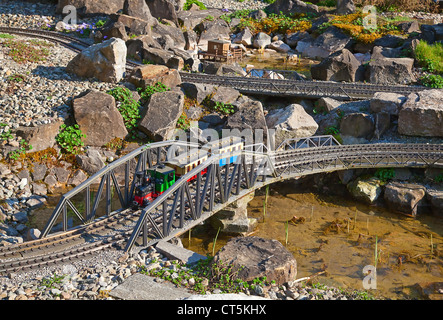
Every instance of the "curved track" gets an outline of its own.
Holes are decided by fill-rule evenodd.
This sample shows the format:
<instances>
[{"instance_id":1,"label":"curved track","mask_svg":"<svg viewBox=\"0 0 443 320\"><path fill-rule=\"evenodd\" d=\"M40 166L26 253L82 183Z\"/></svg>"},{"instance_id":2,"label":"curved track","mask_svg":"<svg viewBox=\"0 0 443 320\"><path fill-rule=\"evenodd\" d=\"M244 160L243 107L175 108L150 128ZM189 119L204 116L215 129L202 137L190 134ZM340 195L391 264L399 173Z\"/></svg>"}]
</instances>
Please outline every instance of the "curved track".
<instances>
[{"instance_id":1,"label":"curved track","mask_svg":"<svg viewBox=\"0 0 443 320\"><path fill-rule=\"evenodd\" d=\"M404 95L429 89L430 88L419 86L397 86L376 85L361 83L353 83L321 81L307 81L283 79L269 79L252 77L230 76L222 76L197 73L190 73L181 71L180 74L183 82L201 83L214 85L231 87L245 94L270 95L283 96L292 96L306 98L320 98L325 96L341 100L364 99L372 98L375 93L380 92L387 92L396 93ZM90 43L69 35L57 32L44 30L12 28L6 27L0 27L0 33L6 33L39 38L58 43L73 51L79 52L92 44ZM143 64L133 61L127 61L127 68L130 69Z\"/></svg>"},{"instance_id":2,"label":"curved track","mask_svg":"<svg viewBox=\"0 0 443 320\"><path fill-rule=\"evenodd\" d=\"M146 207L136 211L127 209L133 190L129 175L130 162L138 158L136 170L152 165L155 157L158 163L168 157L164 153L166 147L170 147L177 142L161 142L141 147L130 154L104 168L92 177L70 192L58 205L41 239L0 249L0 273L19 271L73 260L123 242L127 240L126 250L131 250L138 238L142 237L142 246L154 244L162 239L168 239L184 232L207 218L222 208L248 193L267 184L308 174L353 168L404 167L443 167L443 145L412 144L342 145L320 145L308 148L298 148L289 142L281 147L277 152L267 152L257 153L244 151L238 155L242 162L220 168L218 164L219 159L213 156L180 179L166 192ZM420 87L393 86L391 87L362 84L340 84L327 82L284 80L275 80L256 78L228 77L180 72L184 81L207 83L234 87L243 92L262 94L297 95L308 97L331 96L352 99L362 99L380 91L397 92L403 94L424 90ZM78 192L86 191L86 199L90 198L89 187L95 182L100 182L99 191L92 209L92 219L95 215L96 204L105 188L106 199L109 204L112 182L123 206L118 211L110 212L110 204L107 208L107 216L88 224L92 220L88 200L84 220L69 198ZM37 30L28 30L0 27L0 32L40 38L57 43L77 52L89 46L87 42L56 32ZM74 230L45 238L58 217L63 216L64 231L66 231L67 210L69 206L85 225ZM133 218L138 219L132 230L113 234L106 234L99 237L93 237L114 225L128 222ZM120 164L125 167L124 192L119 191L121 187L115 174ZM188 177L198 176L196 181L188 182ZM139 64L128 62L128 69ZM184 149L196 147L188 144ZM91 241L77 242L89 238Z\"/></svg>"}]
</instances>

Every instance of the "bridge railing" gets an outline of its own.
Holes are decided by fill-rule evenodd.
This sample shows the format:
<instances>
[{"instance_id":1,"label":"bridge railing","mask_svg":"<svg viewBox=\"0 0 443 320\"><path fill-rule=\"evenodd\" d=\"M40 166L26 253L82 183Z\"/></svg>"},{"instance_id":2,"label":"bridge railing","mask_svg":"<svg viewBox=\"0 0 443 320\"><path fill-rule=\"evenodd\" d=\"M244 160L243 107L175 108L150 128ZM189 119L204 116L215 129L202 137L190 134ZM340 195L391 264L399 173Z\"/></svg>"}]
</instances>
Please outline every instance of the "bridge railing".
<instances>
[{"instance_id":1,"label":"bridge railing","mask_svg":"<svg viewBox=\"0 0 443 320\"><path fill-rule=\"evenodd\" d=\"M259 154L248 151L235 151L224 155L212 155L204 162L183 176L171 187L141 211L140 217L125 248L126 252L132 250L138 238L142 237L141 247L162 239L167 239L177 235L206 219L214 213L217 205L223 206L241 197L244 192L250 193L260 180L264 181L270 177L275 177L275 169L268 154ZM236 161L220 166L220 160L232 156Z\"/></svg>"},{"instance_id":2,"label":"bridge railing","mask_svg":"<svg viewBox=\"0 0 443 320\"><path fill-rule=\"evenodd\" d=\"M108 216L114 212L130 207L130 202L133 197L135 181L133 177L134 172L138 172L166 159L171 152L171 146L182 152L189 151L190 148L197 148L199 145L176 140L177 141L166 141L153 143L142 146L126 155L109 164L94 174L85 181L62 196L47 223L40 237L45 238L51 231L57 221L61 219L62 227L63 232L68 230L68 210L70 209L73 213L83 225L88 223L95 219L99 213L99 211L103 211ZM77 196L83 198L78 204L73 200ZM117 204L113 200L116 194L118 198ZM105 201L103 209L103 200ZM100 204L102 208L99 210Z\"/></svg>"}]
</instances>

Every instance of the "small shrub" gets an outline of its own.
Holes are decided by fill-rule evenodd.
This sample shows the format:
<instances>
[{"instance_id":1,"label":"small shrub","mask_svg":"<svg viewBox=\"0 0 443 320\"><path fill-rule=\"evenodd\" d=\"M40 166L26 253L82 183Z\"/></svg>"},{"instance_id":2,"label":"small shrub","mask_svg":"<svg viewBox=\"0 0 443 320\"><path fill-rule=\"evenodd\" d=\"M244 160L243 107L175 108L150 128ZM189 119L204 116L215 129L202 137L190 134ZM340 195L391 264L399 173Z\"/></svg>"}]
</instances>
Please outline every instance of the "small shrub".
<instances>
[{"instance_id":1,"label":"small shrub","mask_svg":"<svg viewBox=\"0 0 443 320\"><path fill-rule=\"evenodd\" d=\"M186 1L183 7L183 10L189 10L191 8L192 4L196 4L200 9L201 10L205 10L207 9L205 5L201 2L197 0L186 0Z\"/></svg>"},{"instance_id":2,"label":"small shrub","mask_svg":"<svg viewBox=\"0 0 443 320\"><path fill-rule=\"evenodd\" d=\"M420 40L414 52L415 57L420 64L427 72L443 74L443 43L428 44L425 40Z\"/></svg>"},{"instance_id":3,"label":"small shrub","mask_svg":"<svg viewBox=\"0 0 443 320\"><path fill-rule=\"evenodd\" d=\"M382 169L377 169L377 171L375 173L375 177L376 177L382 181L385 182L388 180L393 179L395 175L395 170L392 168L384 168Z\"/></svg>"},{"instance_id":4,"label":"small shrub","mask_svg":"<svg viewBox=\"0 0 443 320\"><path fill-rule=\"evenodd\" d=\"M217 101L213 107L214 110L221 113L226 115L233 114L235 111L235 107L231 104L226 104L222 102Z\"/></svg>"},{"instance_id":5,"label":"small shrub","mask_svg":"<svg viewBox=\"0 0 443 320\"><path fill-rule=\"evenodd\" d=\"M82 133L78 125L76 124L72 126L67 126L64 124L60 126L60 131L56 138L57 143L61 146L60 147L69 153L73 154L77 154L80 152L80 148L85 145L81 139L87 136Z\"/></svg>"},{"instance_id":6,"label":"small shrub","mask_svg":"<svg viewBox=\"0 0 443 320\"><path fill-rule=\"evenodd\" d=\"M439 75L428 74L420 78L421 83L425 86L433 88L443 88L443 77Z\"/></svg>"},{"instance_id":7,"label":"small shrub","mask_svg":"<svg viewBox=\"0 0 443 320\"><path fill-rule=\"evenodd\" d=\"M25 140L21 139L19 143L20 145L18 149L10 152L8 154L8 158L15 161L16 160L25 155L26 151L32 150L33 147L26 142Z\"/></svg>"},{"instance_id":8,"label":"small shrub","mask_svg":"<svg viewBox=\"0 0 443 320\"><path fill-rule=\"evenodd\" d=\"M133 99L131 91L128 88L118 87L108 91L107 93L113 96L116 101L120 102L118 108L119 111L124 121L125 126L130 134L131 134L132 138L135 138L135 133L138 119L141 117L140 112L140 104L134 99Z\"/></svg>"},{"instance_id":9,"label":"small shrub","mask_svg":"<svg viewBox=\"0 0 443 320\"><path fill-rule=\"evenodd\" d=\"M156 84L152 86L148 86L144 89L140 88L136 88L139 93L142 99L146 101L151 97L151 95L155 93L168 91L171 89L159 81Z\"/></svg>"}]
</instances>

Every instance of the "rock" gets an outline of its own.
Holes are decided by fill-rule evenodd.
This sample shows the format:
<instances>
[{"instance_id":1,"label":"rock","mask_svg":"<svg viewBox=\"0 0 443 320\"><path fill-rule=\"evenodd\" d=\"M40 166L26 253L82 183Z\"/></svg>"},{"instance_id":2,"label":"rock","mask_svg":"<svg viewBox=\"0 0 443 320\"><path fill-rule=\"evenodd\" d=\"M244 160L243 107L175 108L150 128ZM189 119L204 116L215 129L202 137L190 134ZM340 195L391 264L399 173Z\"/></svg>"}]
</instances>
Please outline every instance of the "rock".
<instances>
[{"instance_id":1,"label":"rock","mask_svg":"<svg viewBox=\"0 0 443 320\"><path fill-rule=\"evenodd\" d=\"M220 39L229 38L231 33L230 28L227 22L221 19L216 19L212 20L205 20L195 27L195 31L200 35L198 41L198 46L205 50L207 49L208 40L209 41L216 39Z\"/></svg>"},{"instance_id":2,"label":"rock","mask_svg":"<svg viewBox=\"0 0 443 320\"><path fill-rule=\"evenodd\" d=\"M277 41L271 42L268 46L268 48L275 50L278 52L287 53L290 49L291 51L291 47L283 42L284 41L279 40Z\"/></svg>"},{"instance_id":3,"label":"rock","mask_svg":"<svg viewBox=\"0 0 443 320\"><path fill-rule=\"evenodd\" d=\"M398 126L398 131L400 134L412 136L430 136L443 137L443 94L441 89L432 89L410 94L405 102L399 111Z\"/></svg>"},{"instance_id":4,"label":"rock","mask_svg":"<svg viewBox=\"0 0 443 320\"><path fill-rule=\"evenodd\" d=\"M178 20L181 26L187 30L195 30L193 29L209 16L211 16L215 18L219 18L223 13L221 10L215 9L209 9L207 10L203 10L193 11L189 10L185 11L182 11L177 14Z\"/></svg>"},{"instance_id":5,"label":"rock","mask_svg":"<svg viewBox=\"0 0 443 320\"><path fill-rule=\"evenodd\" d=\"M248 16L250 18L257 20L259 20L267 18L267 15L265 11L263 10L255 10L251 12L250 12Z\"/></svg>"},{"instance_id":6,"label":"rock","mask_svg":"<svg viewBox=\"0 0 443 320\"><path fill-rule=\"evenodd\" d=\"M177 121L183 112L184 100L184 94L180 91L167 91L153 94L148 103L139 125L139 129L146 134L152 139L158 141L167 140L171 139L176 128Z\"/></svg>"},{"instance_id":7,"label":"rock","mask_svg":"<svg viewBox=\"0 0 443 320\"><path fill-rule=\"evenodd\" d=\"M374 115L374 123L375 121L374 128L374 134L375 138L380 139L380 138L389 128L391 124L391 116L389 113L383 112L379 112Z\"/></svg>"},{"instance_id":8,"label":"rock","mask_svg":"<svg viewBox=\"0 0 443 320\"><path fill-rule=\"evenodd\" d=\"M397 115L401 107L406 100L406 97L400 94L385 92L378 92L373 97L370 102L370 108L371 112L376 113L383 112L387 113L391 115Z\"/></svg>"},{"instance_id":9,"label":"rock","mask_svg":"<svg viewBox=\"0 0 443 320\"><path fill-rule=\"evenodd\" d=\"M426 188L423 186L415 184L407 184L396 182L389 182L385 187L384 198L389 208L394 211L408 215L416 216L419 203L425 196L426 192Z\"/></svg>"},{"instance_id":10,"label":"rock","mask_svg":"<svg viewBox=\"0 0 443 320\"><path fill-rule=\"evenodd\" d=\"M134 68L129 77L128 81L136 86L145 89L146 87L154 85L158 82L160 82L170 88L173 88L181 84L181 78L179 72L175 69L171 69L166 66L160 65L155 65L150 64Z\"/></svg>"},{"instance_id":11,"label":"rock","mask_svg":"<svg viewBox=\"0 0 443 320\"><path fill-rule=\"evenodd\" d=\"M246 281L250 281L258 277L266 277L268 281L274 281L278 285L282 285L286 282L295 280L297 273L297 262L293 256L279 241L263 239L258 237L253 236L251 237L240 237L229 240L225 246L221 248L214 258L214 263L219 263L222 265L228 265L232 267L233 272L238 271L238 278Z\"/></svg>"},{"instance_id":12,"label":"rock","mask_svg":"<svg viewBox=\"0 0 443 320\"><path fill-rule=\"evenodd\" d=\"M347 15L355 12L356 10L355 4L354 4L353 0L337 0L336 9L336 14L341 15Z\"/></svg>"},{"instance_id":13,"label":"rock","mask_svg":"<svg viewBox=\"0 0 443 320\"><path fill-rule=\"evenodd\" d=\"M215 88L215 94L210 98L211 103L215 104L216 102L220 102L226 104L230 104L236 101L239 96L240 96L240 92L233 88L220 86Z\"/></svg>"},{"instance_id":14,"label":"rock","mask_svg":"<svg viewBox=\"0 0 443 320\"><path fill-rule=\"evenodd\" d=\"M73 185L75 187L79 185L83 182L88 178L87 176L82 170L78 169L72 174L72 175L69 179L67 184L69 185Z\"/></svg>"},{"instance_id":15,"label":"rock","mask_svg":"<svg viewBox=\"0 0 443 320\"><path fill-rule=\"evenodd\" d=\"M203 61L202 64L202 72L208 74L214 74L223 76L224 75L232 75L236 76L237 75L244 76L247 74L246 73L241 66L237 63L227 63L208 61Z\"/></svg>"},{"instance_id":16,"label":"rock","mask_svg":"<svg viewBox=\"0 0 443 320\"><path fill-rule=\"evenodd\" d=\"M82 170L86 171L89 175L93 175L94 174L104 167L105 167L105 165L100 154L98 150L94 149L88 149L85 154L76 155L76 160ZM72 180L69 181L72 182Z\"/></svg>"},{"instance_id":17,"label":"rock","mask_svg":"<svg viewBox=\"0 0 443 320\"><path fill-rule=\"evenodd\" d=\"M125 0L124 6L123 9L124 14L145 20L149 21L156 20L151 14L150 10L145 0Z\"/></svg>"},{"instance_id":18,"label":"rock","mask_svg":"<svg viewBox=\"0 0 443 320\"><path fill-rule=\"evenodd\" d=\"M58 134L60 130L60 126L64 123L61 121L56 121L51 123L45 124L35 127L20 127L15 131L16 135L23 138L28 144L32 146L31 152L41 151L53 147L56 143L55 139Z\"/></svg>"},{"instance_id":19,"label":"rock","mask_svg":"<svg viewBox=\"0 0 443 320\"><path fill-rule=\"evenodd\" d=\"M442 300L443 284L443 282L419 282L421 283L416 283L414 286L422 296L424 299L431 300Z\"/></svg>"},{"instance_id":20,"label":"rock","mask_svg":"<svg viewBox=\"0 0 443 320\"><path fill-rule=\"evenodd\" d=\"M401 45L404 41L404 39L398 36L388 34L388 35L382 37L374 41L374 45L377 46L391 48L395 48Z\"/></svg>"},{"instance_id":21,"label":"rock","mask_svg":"<svg viewBox=\"0 0 443 320\"><path fill-rule=\"evenodd\" d=\"M39 230L35 228L32 228L27 231L27 241L30 241L39 239L41 234L40 230Z\"/></svg>"},{"instance_id":22,"label":"rock","mask_svg":"<svg viewBox=\"0 0 443 320\"><path fill-rule=\"evenodd\" d=\"M267 131L266 119L264 115L262 103L243 96L233 103L232 104L238 109L235 113L229 116L225 124L225 128L230 130L236 129L240 131L247 130L256 130L261 129L265 135Z\"/></svg>"},{"instance_id":23,"label":"rock","mask_svg":"<svg viewBox=\"0 0 443 320\"><path fill-rule=\"evenodd\" d=\"M275 129L275 134L274 139L275 143L275 147L278 147L284 140L289 139L307 137L313 136L318 129L318 125L315 121L304 109L300 104L291 104L285 108L273 110L266 115L266 123L269 129Z\"/></svg>"},{"instance_id":24,"label":"rock","mask_svg":"<svg viewBox=\"0 0 443 320\"><path fill-rule=\"evenodd\" d=\"M197 101L197 103L201 104L206 97L207 97L215 91L215 89L213 85L204 84L196 83L183 83L182 82L181 87L186 96Z\"/></svg>"},{"instance_id":25,"label":"rock","mask_svg":"<svg viewBox=\"0 0 443 320\"><path fill-rule=\"evenodd\" d=\"M301 14L312 13L318 13L319 11L318 7L312 4L308 4L302 1L296 0L276 0L275 2L267 6L264 10L269 14L278 14L283 11L286 14L298 14L303 13Z\"/></svg>"},{"instance_id":26,"label":"rock","mask_svg":"<svg viewBox=\"0 0 443 320\"><path fill-rule=\"evenodd\" d=\"M333 25L325 30L321 35L311 42L308 42L308 45L303 48L298 47L302 41L299 42L296 49L297 51L301 52L302 56L313 59L320 60L324 59L328 57L332 54L338 51L345 49L351 48L354 42L351 37L350 37L344 33L338 28Z\"/></svg>"},{"instance_id":27,"label":"rock","mask_svg":"<svg viewBox=\"0 0 443 320\"><path fill-rule=\"evenodd\" d=\"M345 136L351 136L356 138L360 138L369 139L371 138L374 132L374 123L371 116L367 114L363 113L352 113L344 116L340 124L340 133Z\"/></svg>"},{"instance_id":28,"label":"rock","mask_svg":"<svg viewBox=\"0 0 443 320\"><path fill-rule=\"evenodd\" d=\"M69 62L66 68L67 72L73 73L81 77L91 78L95 77L101 81L106 82L119 82L123 77L125 71L127 50L124 40L113 38L100 44L93 45L85 49Z\"/></svg>"},{"instance_id":29,"label":"rock","mask_svg":"<svg viewBox=\"0 0 443 320\"><path fill-rule=\"evenodd\" d=\"M144 48L143 53L143 58L152 63L166 66L173 69L182 70L184 67L184 60L180 57L176 56L175 54L170 51L164 50L164 49L148 47L149 48Z\"/></svg>"},{"instance_id":30,"label":"rock","mask_svg":"<svg viewBox=\"0 0 443 320\"><path fill-rule=\"evenodd\" d=\"M116 13L123 8L125 0L105 0L101 1L91 0L59 0L56 9L56 13L62 13L64 7L68 5L74 6L77 10L77 14L82 17L83 16L103 15L112 14Z\"/></svg>"},{"instance_id":31,"label":"rock","mask_svg":"<svg viewBox=\"0 0 443 320\"><path fill-rule=\"evenodd\" d=\"M434 25L429 25L423 24L420 26L421 34L422 32L421 38L431 44L437 41L442 41L443 39L443 23L438 24Z\"/></svg>"},{"instance_id":32,"label":"rock","mask_svg":"<svg viewBox=\"0 0 443 320\"><path fill-rule=\"evenodd\" d=\"M157 0L153 1L146 1L147 4L149 8L151 15L159 20L164 19L171 21L178 25L177 11L176 10L175 5L172 1L164 0Z\"/></svg>"},{"instance_id":33,"label":"rock","mask_svg":"<svg viewBox=\"0 0 443 320\"><path fill-rule=\"evenodd\" d=\"M250 46L252 45L252 41L253 35L249 29L250 28L246 27L240 33L236 34L236 36L233 41L234 43L238 44L242 44L246 46Z\"/></svg>"},{"instance_id":34,"label":"rock","mask_svg":"<svg viewBox=\"0 0 443 320\"><path fill-rule=\"evenodd\" d=\"M253 43L253 47L259 49L264 48L270 44L271 44L271 37L265 33L263 32L259 32L254 38Z\"/></svg>"},{"instance_id":35,"label":"rock","mask_svg":"<svg viewBox=\"0 0 443 320\"><path fill-rule=\"evenodd\" d=\"M296 47L299 41L304 40L302 39L307 39L311 37L309 33L305 31L301 31L301 32L292 33L288 34L285 35L285 43L291 47Z\"/></svg>"},{"instance_id":36,"label":"rock","mask_svg":"<svg viewBox=\"0 0 443 320\"><path fill-rule=\"evenodd\" d=\"M359 178L347 184L347 187L352 196L366 203L371 204L375 202L378 199L382 192L381 181L375 178L365 179Z\"/></svg>"},{"instance_id":37,"label":"rock","mask_svg":"<svg viewBox=\"0 0 443 320\"><path fill-rule=\"evenodd\" d=\"M177 48L181 49L185 49L186 44L186 40L183 31L175 26L170 25L166 25L160 23L152 27L152 35L154 39L159 38L165 35L169 35L172 39L174 42L174 46Z\"/></svg>"},{"instance_id":38,"label":"rock","mask_svg":"<svg viewBox=\"0 0 443 320\"><path fill-rule=\"evenodd\" d=\"M431 209L433 214L440 217L443 217L443 190L427 189L427 196L426 196L431 205Z\"/></svg>"},{"instance_id":39,"label":"rock","mask_svg":"<svg viewBox=\"0 0 443 320\"><path fill-rule=\"evenodd\" d=\"M75 121L79 125L80 129L86 136L83 140L86 146L102 146L104 145L116 137L124 139L128 133L125 127L123 119L115 104L115 100L111 95L95 90L89 90L73 100L73 109Z\"/></svg>"},{"instance_id":40,"label":"rock","mask_svg":"<svg viewBox=\"0 0 443 320\"><path fill-rule=\"evenodd\" d=\"M413 20L415 21L409 21L398 24L398 28L404 33L409 34L413 32L420 32L420 26L418 22L419 21Z\"/></svg>"},{"instance_id":41,"label":"rock","mask_svg":"<svg viewBox=\"0 0 443 320\"><path fill-rule=\"evenodd\" d=\"M341 105L341 102L338 101L331 98L325 97L323 97L318 100L315 108L317 112L324 113L328 113Z\"/></svg>"},{"instance_id":42,"label":"rock","mask_svg":"<svg viewBox=\"0 0 443 320\"><path fill-rule=\"evenodd\" d=\"M31 173L33 181L39 181L43 180L46 175L47 170L48 170L47 166L43 163L35 163L34 162L32 171Z\"/></svg>"},{"instance_id":43,"label":"rock","mask_svg":"<svg viewBox=\"0 0 443 320\"><path fill-rule=\"evenodd\" d=\"M412 71L414 63L414 59L408 58L386 58L381 53L381 47L374 47L370 62L368 68L370 82L376 84L388 85L409 84L416 81Z\"/></svg>"},{"instance_id":44,"label":"rock","mask_svg":"<svg viewBox=\"0 0 443 320\"><path fill-rule=\"evenodd\" d=\"M364 71L361 64L349 50L343 49L332 54L325 59L317 65L312 65L311 70L312 78L316 80L331 81L342 81L351 82L360 81L364 80Z\"/></svg>"}]
</instances>

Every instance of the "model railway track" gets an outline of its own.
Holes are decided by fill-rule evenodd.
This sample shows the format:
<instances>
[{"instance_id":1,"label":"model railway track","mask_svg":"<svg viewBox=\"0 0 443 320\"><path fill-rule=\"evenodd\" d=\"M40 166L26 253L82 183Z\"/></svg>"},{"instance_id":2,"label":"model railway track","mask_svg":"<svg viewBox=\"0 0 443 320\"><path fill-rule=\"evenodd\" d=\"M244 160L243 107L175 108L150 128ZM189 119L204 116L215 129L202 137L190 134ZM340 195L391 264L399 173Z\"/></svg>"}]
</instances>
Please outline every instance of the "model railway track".
<instances>
[{"instance_id":1,"label":"model railway track","mask_svg":"<svg viewBox=\"0 0 443 320\"><path fill-rule=\"evenodd\" d=\"M62 262L71 261L110 247L123 241L127 238L129 232L123 232L112 235L101 235L100 233L109 229L123 225L129 222L134 222L137 217L138 211L127 209L116 213L111 216L98 219L92 223L83 227L46 238L8 246L0 248L0 273L10 272L14 272L56 264ZM89 242L84 242L86 238L97 238Z\"/></svg>"},{"instance_id":2,"label":"model railway track","mask_svg":"<svg viewBox=\"0 0 443 320\"><path fill-rule=\"evenodd\" d=\"M405 95L429 89L427 87L417 86L402 86L398 85L394 86L378 85L359 83L345 83L321 81L307 81L284 79L268 79L252 77L230 76L223 76L194 73L190 73L181 71L180 74L183 82L189 82L231 87L243 93L248 94L287 96L294 96L308 98L320 98L325 96L343 100L359 100L372 98L376 92L387 92ZM0 33L7 33L31 37L35 37L58 43L73 51L78 52L90 46L91 44L78 38L57 32L45 30L12 28L8 27L0 27ZM130 70L143 64L134 61L127 61L127 68Z\"/></svg>"}]
</instances>

